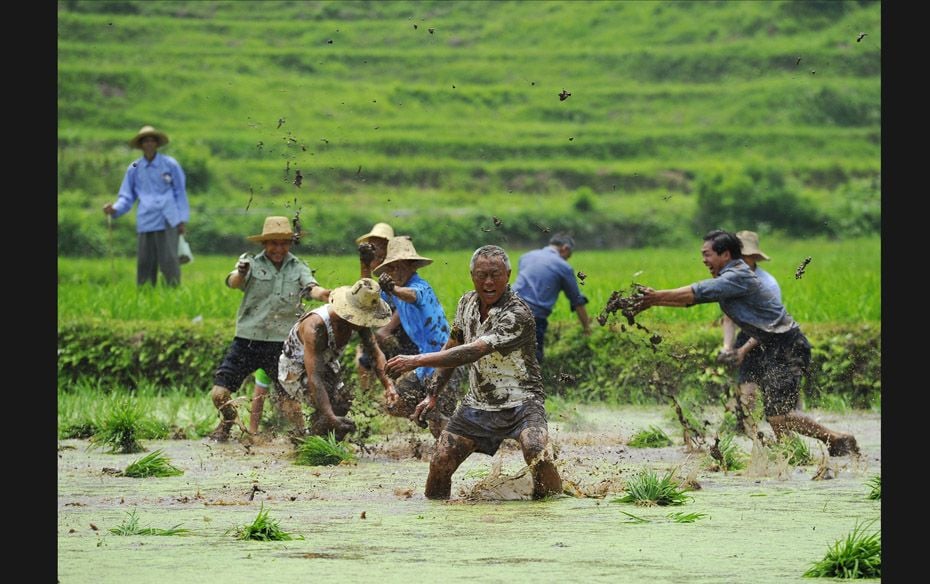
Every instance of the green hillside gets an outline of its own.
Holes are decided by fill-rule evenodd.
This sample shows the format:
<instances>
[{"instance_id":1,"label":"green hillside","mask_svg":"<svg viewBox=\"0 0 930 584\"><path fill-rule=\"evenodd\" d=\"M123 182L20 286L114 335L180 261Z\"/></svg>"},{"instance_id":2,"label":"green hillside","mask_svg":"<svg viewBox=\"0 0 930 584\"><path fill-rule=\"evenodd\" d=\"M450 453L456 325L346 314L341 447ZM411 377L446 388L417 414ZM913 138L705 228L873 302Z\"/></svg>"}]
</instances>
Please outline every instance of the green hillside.
<instances>
[{"instance_id":1,"label":"green hillside","mask_svg":"<svg viewBox=\"0 0 930 584\"><path fill-rule=\"evenodd\" d=\"M800 236L851 237L879 233L881 212L881 3L857 1L801 2L483 2L72 1L58 1L58 238L60 256L134 255L134 214L115 221L109 234L101 207L114 199L126 167L138 154L125 143L142 125L153 124L172 138L163 151L177 158L187 171L192 212L188 235L196 253L239 254L243 236L257 231L265 214L300 215L314 253L346 253L355 237L383 219L416 238L418 250L469 249L486 242L527 247L545 242L547 230L571 230L583 246L606 248L678 245L716 227Z\"/></svg>"}]
</instances>

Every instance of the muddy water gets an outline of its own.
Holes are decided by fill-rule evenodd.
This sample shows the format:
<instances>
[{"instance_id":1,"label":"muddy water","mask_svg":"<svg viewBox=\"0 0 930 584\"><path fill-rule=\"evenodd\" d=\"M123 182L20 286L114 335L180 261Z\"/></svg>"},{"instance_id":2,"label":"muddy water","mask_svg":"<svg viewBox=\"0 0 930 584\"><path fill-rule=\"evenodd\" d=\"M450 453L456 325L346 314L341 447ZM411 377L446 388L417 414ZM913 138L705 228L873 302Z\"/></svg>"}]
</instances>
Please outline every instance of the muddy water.
<instances>
[{"instance_id":1,"label":"muddy water","mask_svg":"<svg viewBox=\"0 0 930 584\"><path fill-rule=\"evenodd\" d=\"M58 576L60 583L228 583L272 579L275 583L320 581L363 582L477 581L484 582L614 582L721 583L808 582L801 574L859 522L875 520L873 529L880 529L881 502L868 499L867 479L881 472L880 413L839 414L812 412L826 426L856 434L863 456L822 458L817 442L809 442L817 460L826 464L828 480L813 480L819 465L791 468L757 465L751 470L726 473L707 470L706 453L687 452L679 430L663 408L578 408L552 416L551 433L563 478L589 497L565 496L545 501L488 500L495 495L474 490L498 469L506 478L523 469L522 455L510 444L496 457L473 454L455 474L451 502L429 501L422 496L432 439L426 431L390 437L352 466L310 467L292 465L291 445L280 440L246 449L234 442L220 445L197 441L155 441L144 444L150 451L160 447L185 474L179 477L136 479L110 475L103 468L121 469L141 456L86 451L86 441L64 440L58 453ZM701 487L684 506L648 508L610 501L621 494L623 482L645 467L691 476ZM253 522L262 504L283 529L305 539L285 542L245 542L234 539L232 529ZM168 528L180 524L192 533L173 537L112 535L107 530L122 523L135 508L142 527ZM677 445L659 449L633 449L624 444L634 432L653 424L665 429ZM666 516L673 511L707 514L694 523L678 524ZM499 497L519 498L518 480ZM418 441L426 452L423 460L411 457ZM648 521L638 524L621 510ZM748 454L752 444L737 441Z\"/></svg>"}]
</instances>

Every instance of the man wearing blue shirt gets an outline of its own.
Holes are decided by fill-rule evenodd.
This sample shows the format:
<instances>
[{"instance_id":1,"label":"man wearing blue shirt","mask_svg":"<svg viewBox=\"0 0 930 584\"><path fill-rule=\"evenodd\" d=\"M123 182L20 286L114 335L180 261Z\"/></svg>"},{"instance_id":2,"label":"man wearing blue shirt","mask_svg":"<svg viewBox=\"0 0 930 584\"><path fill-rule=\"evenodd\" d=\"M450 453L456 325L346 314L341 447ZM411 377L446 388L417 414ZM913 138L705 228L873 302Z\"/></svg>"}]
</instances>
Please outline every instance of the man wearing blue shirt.
<instances>
[{"instance_id":1,"label":"man wearing blue shirt","mask_svg":"<svg viewBox=\"0 0 930 584\"><path fill-rule=\"evenodd\" d=\"M156 284L159 268L167 285L176 287L180 282L180 266L178 250L179 236L185 232L185 225L189 219L189 205L186 193L185 175L179 163L172 157L158 153L156 149L169 143L167 135L151 126L145 126L129 141L130 147L143 150L143 156L131 163L126 171L115 203L108 203L102 208L105 214L115 219L129 212L137 200L137 284L141 286L147 283Z\"/></svg>"},{"instance_id":2,"label":"man wearing blue shirt","mask_svg":"<svg viewBox=\"0 0 930 584\"><path fill-rule=\"evenodd\" d=\"M558 233L551 237L546 247L528 252L520 257L518 264L518 275L513 289L529 306L534 317L536 325L536 354L538 363L542 363L544 352L544 336L547 329L549 316L560 292L564 292L570 303L571 310L575 311L582 326L585 335L590 334L590 321L584 305L589 301L580 291L573 269L567 260L572 254L575 240L569 235Z\"/></svg>"},{"instance_id":3,"label":"man wearing blue shirt","mask_svg":"<svg viewBox=\"0 0 930 584\"><path fill-rule=\"evenodd\" d=\"M810 366L811 348L807 338L776 296L764 286L757 275L742 258L742 242L735 234L715 229L704 236L702 250L703 262L713 277L676 289L656 290L647 287L641 288L642 298L635 312L640 312L654 306L687 307L701 303L718 302L723 312L751 338L736 350L735 364L739 365L756 346L762 355L759 382L763 395L765 416L778 440L794 431L819 440L827 445L830 456L859 455L859 450L854 435L830 430L796 409L802 374Z\"/></svg>"},{"instance_id":4,"label":"man wearing blue shirt","mask_svg":"<svg viewBox=\"0 0 930 584\"><path fill-rule=\"evenodd\" d=\"M390 345L401 329L416 346L420 354L436 352L442 349L449 337L450 327L442 306L430 284L417 273L418 269L432 263L431 259L418 255L408 235L389 238L384 261L372 271L379 279L382 297L392 308L391 320L376 332L379 345L391 352ZM387 409L391 415L409 417L420 402L425 398L434 368L429 366L418 367L395 381L396 395L386 395ZM458 394L457 389L464 374L456 368L452 382L453 391L444 392L437 409L430 412L424 419L435 438L439 436L455 410Z\"/></svg>"},{"instance_id":5,"label":"man wearing blue shirt","mask_svg":"<svg viewBox=\"0 0 930 584\"><path fill-rule=\"evenodd\" d=\"M761 350L748 351L738 368L738 398L740 407L735 410L746 435L752 437L756 435L755 423L752 414L755 407L759 378L762 372L761 361ZM756 274L764 288L780 302L781 298L780 286L774 277L759 266L759 262L771 259L760 248L758 235L754 232L744 230L736 233L742 244L742 258ZM736 356L736 349L744 345L750 337L744 331L739 331L735 323L725 313L722 318L723 346L716 360L725 363L734 363ZM800 391L797 407L800 410Z\"/></svg>"}]
</instances>

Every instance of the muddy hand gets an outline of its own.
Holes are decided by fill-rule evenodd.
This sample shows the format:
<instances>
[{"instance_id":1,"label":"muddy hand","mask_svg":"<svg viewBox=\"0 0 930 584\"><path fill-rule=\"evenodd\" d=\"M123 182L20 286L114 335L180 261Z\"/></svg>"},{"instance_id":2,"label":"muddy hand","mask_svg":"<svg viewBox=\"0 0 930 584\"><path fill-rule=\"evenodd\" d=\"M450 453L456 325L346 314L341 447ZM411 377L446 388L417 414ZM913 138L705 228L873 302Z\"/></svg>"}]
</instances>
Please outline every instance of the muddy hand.
<instances>
[{"instance_id":1,"label":"muddy hand","mask_svg":"<svg viewBox=\"0 0 930 584\"><path fill-rule=\"evenodd\" d=\"M374 245L368 242L364 242L358 245L358 251L360 260L364 265L368 266L374 260L375 256L375 250Z\"/></svg>"},{"instance_id":2,"label":"muddy hand","mask_svg":"<svg viewBox=\"0 0 930 584\"><path fill-rule=\"evenodd\" d=\"M384 390L384 396L385 402L389 408L393 407L399 398L399 394L394 387L391 387Z\"/></svg>"},{"instance_id":3,"label":"muddy hand","mask_svg":"<svg viewBox=\"0 0 930 584\"><path fill-rule=\"evenodd\" d=\"M415 369L414 356L402 355L396 355L387 361L385 368L385 373L390 377L395 378L408 371Z\"/></svg>"},{"instance_id":4,"label":"muddy hand","mask_svg":"<svg viewBox=\"0 0 930 584\"><path fill-rule=\"evenodd\" d=\"M436 396L428 395L417 405L412 415L411 413L410 419L422 427L426 420L422 419L429 411L435 408L436 404Z\"/></svg>"},{"instance_id":5,"label":"muddy hand","mask_svg":"<svg viewBox=\"0 0 930 584\"><path fill-rule=\"evenodd\" d=\"M388 293L393 293L396 285L393 279L387 273L383 273L379 276L378 283L382 290Z\"/></svg>"}]
</instances>

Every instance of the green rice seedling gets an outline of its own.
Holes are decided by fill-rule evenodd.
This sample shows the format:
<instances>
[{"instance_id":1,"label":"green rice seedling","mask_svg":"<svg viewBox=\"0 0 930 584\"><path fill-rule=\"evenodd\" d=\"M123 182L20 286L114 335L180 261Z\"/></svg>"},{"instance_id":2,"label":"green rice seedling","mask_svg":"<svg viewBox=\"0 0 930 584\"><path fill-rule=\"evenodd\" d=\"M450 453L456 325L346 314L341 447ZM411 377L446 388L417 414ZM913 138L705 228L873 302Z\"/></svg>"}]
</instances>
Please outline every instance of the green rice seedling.
<instances>
[{"instance_id":1,"label":"green rice seedling","mask_svg":"<svg viewBox=\"0 0 930 584\"><path fill-rule=\"evenodd\" d=\"M704 513L697 512L693 513L674 512L668 514L667 517L671 518L674 522L679 523L691 523L708 516Z\"/></svg>"},{"instance_id":2,"label":"green rice seedling","mask_svg":"<svg viewBox=\"0 0 930 584\"><path fill-rule=\"evenodd\" d=\"M826 577L850 579L855 578L881 578L881 536L880 531L869 533L865 532L874 522L874 520L864 525L857 524L851 532L843 539L838 540L829 548L827 553L822 560L816 562L804 573L804 577Z\"/></svg>"},{"instance_id":3,"label":"green rice seedling","mask_svg":"<svg viewBox=\"0 0 930 584\"><path fill-rule=\"evenodd\" d=\"M295 464L313 466L337 465L343 462L352 462L355 458L354 453L349 450L344 442L337 442L334 433L330 432L326 438L319 436L310 436L301 442L296 450L297 454Z\"/></svg>"},{"instance_id":4,"label":"green rice seedling","mask_svg":"<svg viewBox=\"0 0 930 584\"><path fill-rule=\"evenodd\" d=\"M166 529L146 527L147 528L140 527L136 509L128 512L128 518L121 524L115 527L109 529L110 533L121 536L144 535L149 535L166 536L187 534L191 531L184 528L180 528L180 524L174 526Z\"/></svg>"},{"instance_id":5,"label":"green rice seedling","mask_svg":"<svg viewBox=\"0 0 930 584\"><path fill-rule=\"evenodd\" d=\"M793 433L788 436L783 437L772 446L773 453L781 454L786 460L788 464L795 466L802 466L810 464L814 461L808 445L799 435Z\"/></svg>"},{"instance_id":6,"label":"green rice seedling","mask_svg":"<svg viewBox=\"0 0 930 584\"><path fill-rule=\"evenodd\" d=\"M262 502L258 515L252 523L238 527L235 531L235 538L242 540L271 541L286 541L298 539L305 539L301 536L295 536L281 529L277 520L271 519L268 511L264 510Z\"/></svg>"},{"instance_id":7,"label":"green rice seedling","mask_svg":"<svg viewBox=\"0 0 930 584\"><path fill-rule=\"evenodd\" d=\"M870 487L870 491L867 498L874 500L881 500L881 475L875 475L868 480L866 485Z\"/></svg>"},{"instance_id":8,"label":"green rice seedling","mask_svg":"<svg viewBox=\"0 0 930 584\"><path fill-rule=\"evenodd\" d=\"M123 476L139 478L150 477L159 477L178 476L183 474L182 470L172 465L168 457L164 455L163 451L159 449L129 464L123 472Z\"/></svg>"},{"instance_id":9,"label":"green rice seedling","mask_svg":"<svg viewBox=\"0 0 930 584\"><path fill-rule=\"evenodd\" d=\"M109 453L121 453L125 454L140 452L145 450L139 441L140 435L145 432L146 421L144 413L138 402L125 396L120 396L110 401L109 405L101 420L97 422L98 432L90 438L90 447L106 447Z\"/></svg>"},{"instance_id":10,"label":"green rice seedling","mask_svg":"<svg viewBox=\"0 0 930 584\"><path fill-rule=\"evenodd\" d=\"M612 500L615 502L634 503L641 506L659 506L682 505L688 498L677 482L673 478L674 470L670 470L661 478L653 471L649 469L643 469L625 485L626 494Z\"/></svg>"},{"instance_id":11,"label":"green rice seedling","mask_svg":"<svg viewBox=\"0 0 930 584\"><path fill-rule=\"evenodd\" d=\"M627 523L648 523L649 520L632 514L624 511L620 511L631 519Z\"/></svg>"},{"instance_id":12,"label":"green rice seedling","mask_svg":"<svg viewBox=\"0 0 930 584\"><path fill-rule=\"evenodd\" d=\"M673 443L668 435L660 428L654 425L652 425L647 428L639 431L627 442L630 447L641 448L655 448L669 446Z\"/></svg>"}]
</instances>

